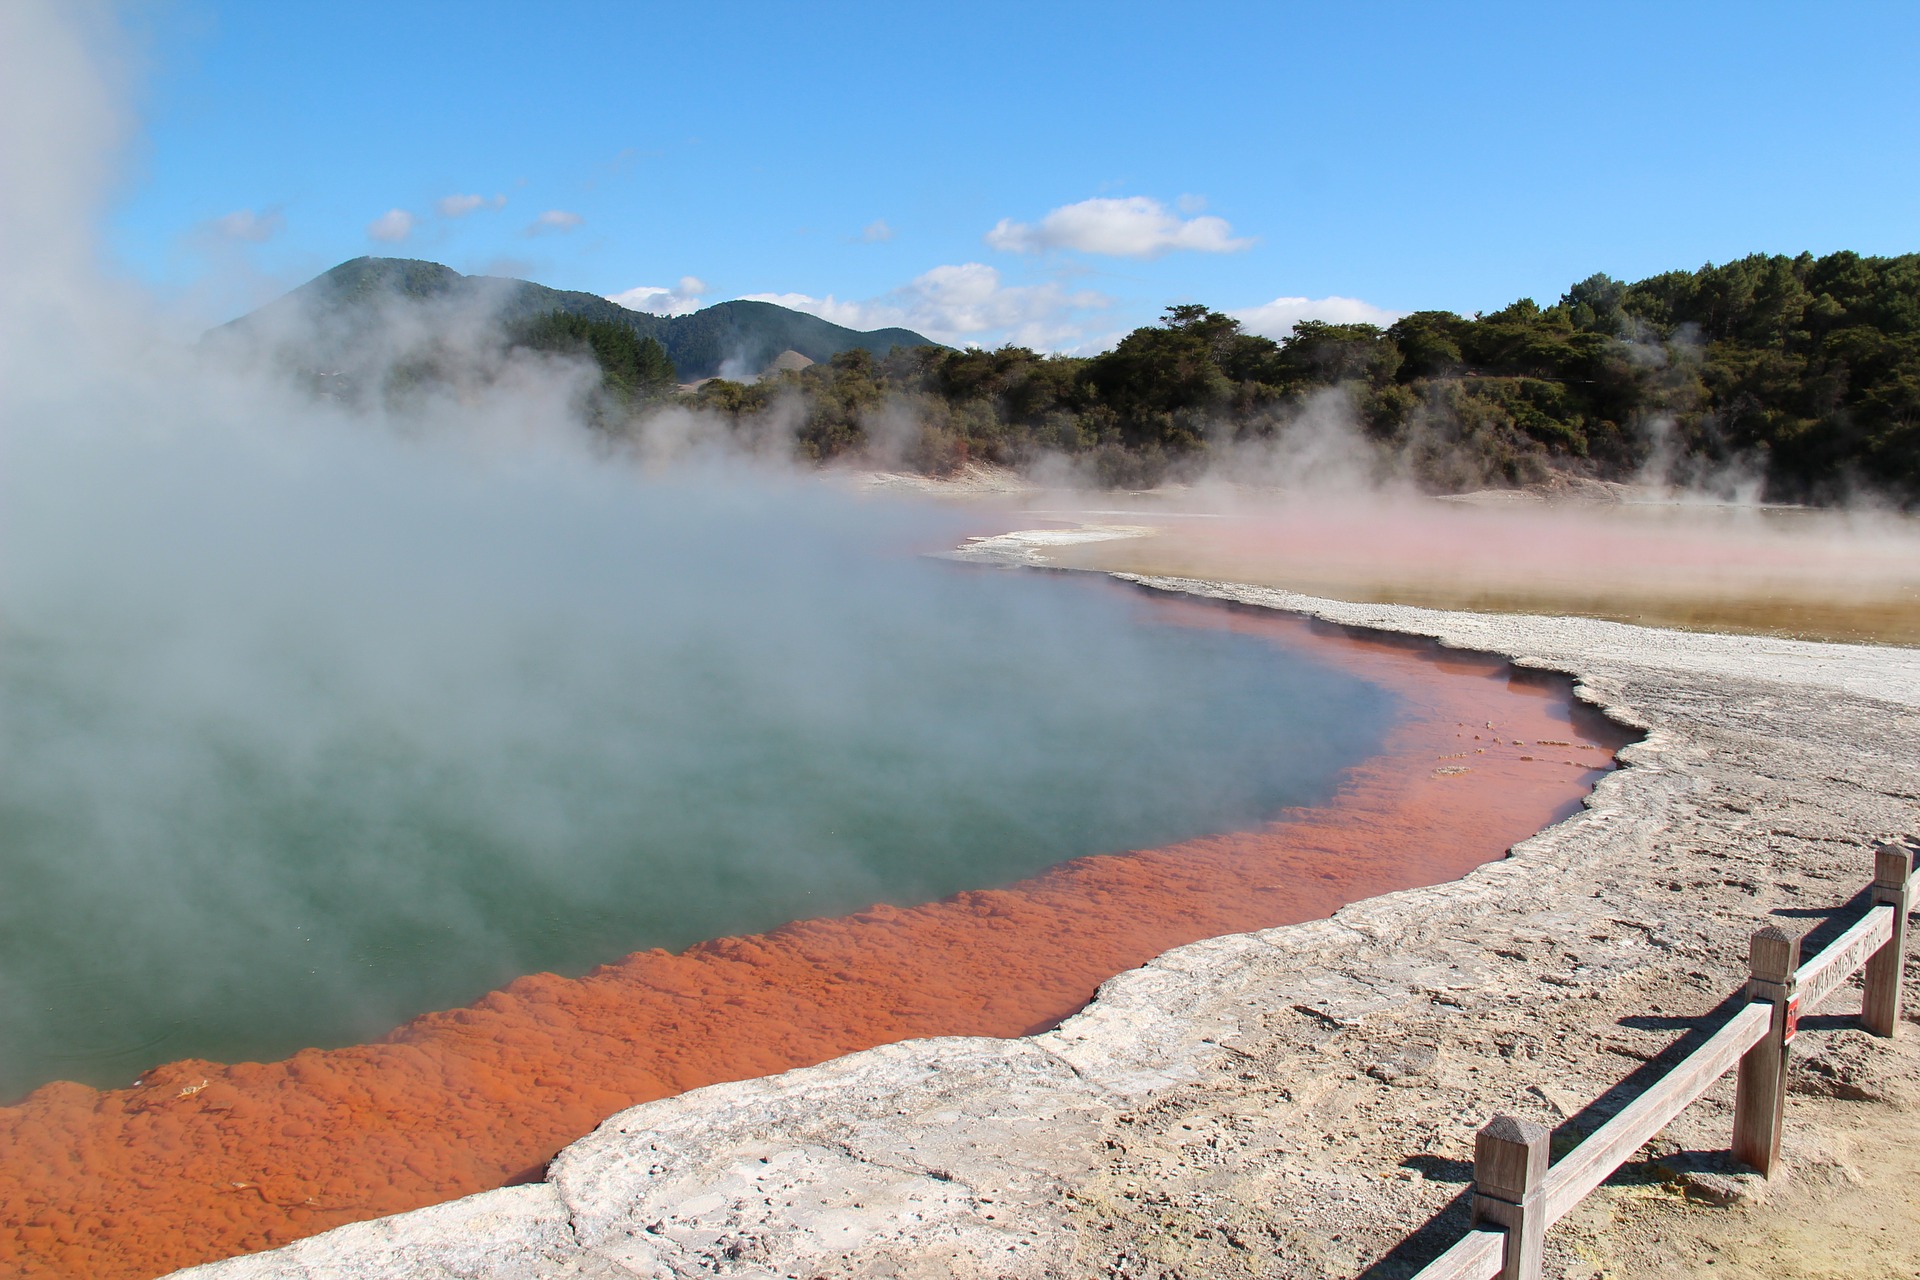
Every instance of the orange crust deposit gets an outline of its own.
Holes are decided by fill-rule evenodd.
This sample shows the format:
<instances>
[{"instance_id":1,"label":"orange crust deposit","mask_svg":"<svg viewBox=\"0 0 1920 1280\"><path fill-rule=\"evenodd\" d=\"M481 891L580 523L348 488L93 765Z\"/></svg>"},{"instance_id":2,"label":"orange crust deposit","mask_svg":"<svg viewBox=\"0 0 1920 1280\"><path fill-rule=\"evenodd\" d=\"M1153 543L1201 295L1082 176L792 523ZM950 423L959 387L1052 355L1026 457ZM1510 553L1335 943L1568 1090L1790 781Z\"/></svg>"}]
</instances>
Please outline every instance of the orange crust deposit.
<instances>
[{"instance_id":1,"label":"orange crust deposit","mask_svg":"<svg viewBox=\"0 0 1920 1280\"><path fill-rule=\"evenodd\" d=\"M1173 619L1252 632L1387 686L1406 704L1381 753L1349 771L1330 804L1287 812L1259 830L1219 834L1151 850L1078 859L1006 888L965 892L936 903L792 923L762 935L714 939L677 954L642 951L576 979L534 973L464 1008L417 1017L375 1044L302 1052L274 1064L179 1061L148 1072L137 1087L103 1092L65 1081L44 1086L0 1116L0 1275L124 1280L278 1245L349 1222L409 1210L541 1175L546 1160L615 1111L702 1085L775 1073L895 1040L942 1035L1018 1036L1053 1024L1083 1005L1101 982L1172 947L1207 937L1319 918L1358 898L1456 878L1574 809L1626 738L1588 712L1568 719L1568 682L1517 674L1502 661L1328 630L1296 619L1168 600L1155 605Z\"/></svg>"}]
</instances>

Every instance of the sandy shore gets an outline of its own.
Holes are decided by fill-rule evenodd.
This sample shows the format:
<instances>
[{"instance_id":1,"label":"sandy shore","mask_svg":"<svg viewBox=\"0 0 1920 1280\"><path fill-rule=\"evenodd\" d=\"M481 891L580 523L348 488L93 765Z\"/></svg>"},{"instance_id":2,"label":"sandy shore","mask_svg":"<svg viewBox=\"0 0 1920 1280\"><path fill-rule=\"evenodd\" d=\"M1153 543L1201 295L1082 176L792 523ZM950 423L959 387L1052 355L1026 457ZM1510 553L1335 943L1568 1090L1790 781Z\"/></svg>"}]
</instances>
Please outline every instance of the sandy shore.
<instances>
[{"instance_id":1,"label":"sandy shore","mask_svg":"<svg viewBox=\"0 0 1920 1280\"><path fill-rule=\"evenodd\" d=\"M1648 732L1579 813L1457 881L1357 902L1323 921L1197 942L1105 983L1094 1004L1053 1031L1020 1040L938 1039L887 1046L781 1076L703 1089L622 1112L561 1154L546 1181L320 1235L283 1250L197 1269L195 1277L328 1276L1384 1276L1408 1274L1458 1231L1473 1130L1498 1111L1547 1121L1567 1139L1598 1124L1622 1100L1619 1087L1700 1032L1743 978L1746 935L1764 922L1832 933L1867 880L1871 840L1920 827L1920 650L1661 631L1587 619L1485 615L1339 602L1223 583L1159 578L1145 586L1423 636L1575 675L1585 698ZM1913 1275L1916 1246L1904 1221L1920 1078L1915 1036L1881 1043L1849 1026L1845 994L1803 1026L1784 1177L1765 1187L1723 1162L1731 1085L1722 1085L1550 1238L1551 1275L1645 1274ZM1909 978L1909 1021L1920 1013L1920 983Z\"/></svg>"}]
</instances>

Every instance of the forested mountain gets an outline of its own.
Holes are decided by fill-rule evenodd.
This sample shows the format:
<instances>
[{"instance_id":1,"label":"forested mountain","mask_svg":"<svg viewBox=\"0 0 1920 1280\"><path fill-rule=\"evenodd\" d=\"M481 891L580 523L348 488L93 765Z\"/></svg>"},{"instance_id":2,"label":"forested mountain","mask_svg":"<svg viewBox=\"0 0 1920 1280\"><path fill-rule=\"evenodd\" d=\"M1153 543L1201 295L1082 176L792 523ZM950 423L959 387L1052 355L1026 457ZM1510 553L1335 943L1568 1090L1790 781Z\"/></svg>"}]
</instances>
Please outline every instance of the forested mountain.
<instances>
[{"instance_id":1,"label":"forested mountain","mask_svg":"<svg viewBox=\"0 0 1920 1280\"><path fill-rule=\"evenodd\" d=\"M790 387L810 406L797 443L804 456L824 459L868 449L884 410L891 448L899 449L899 421L913 422L903 461L936 472L976 458L1022 466L1045 454L1068 454L1107 484L1144 484L1193 472L1234 446L1284 437L1311 402L1349 417L1381 473L1399 472L1436 491L1534 483L1559 475L1748 487L1775 501L1829 501L1867 490L1910 505L1920 501L1920 254L1880 259L1842 252L1822 257L1759 256L1625 283L1595 274L1546 307L1526 298L1489 315L1417 312L1386 328L1306 322L1281 342L1246 334L1231 317L1196 305L1169 307L1162 324L1134 330L1111 351L1091 358L1044 356L1021 348L958 351L929 347L843 353L826 364L746 386L713 381L693 401L735 416L751 414Z\"/></svg>"},{"instance_id":2,"label":"forested mountain","mask_svg":"<svg viewBox=\"0 0 1920 1280\"><path fill-rule=\"evenodd\" d=\"M783 351L792 350L820 362L849 349L884 353L896 347L930 345L927 338L899 327L859 333L814 316L762 302L726 301L687 315L661 316L632 311L591 293L553 289L524 280L463 275L434 262L365 257L338 265L272 303L213 332L216 339L266 335L273 343L307 342L312 350L285 352L299 366L317 370L353 361L378 327L369 322L396 307L421 309L424 323L450 327L481 316L509 331L556 313L599 324L619 326L659 343L683 383L728 372L750 377L761 372ZM393 337L381 330L380 341Z\"/></svg>"}]
</instances>

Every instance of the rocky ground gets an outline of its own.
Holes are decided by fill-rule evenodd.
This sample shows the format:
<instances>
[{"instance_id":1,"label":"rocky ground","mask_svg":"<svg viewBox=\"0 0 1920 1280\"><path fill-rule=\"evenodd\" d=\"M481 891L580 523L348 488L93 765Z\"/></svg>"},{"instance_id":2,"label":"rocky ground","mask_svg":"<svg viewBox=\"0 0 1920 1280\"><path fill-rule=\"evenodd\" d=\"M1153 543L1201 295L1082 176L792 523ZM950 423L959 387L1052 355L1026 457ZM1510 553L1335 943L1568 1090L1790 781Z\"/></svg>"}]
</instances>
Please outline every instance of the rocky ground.
<instances>
[{"instance_id":1,"label":"rocky ground","mask_svg":"<svg viewBox=\"0 0 1920 1280\"><path fill-rule=\"evenodd\" d=\"M1576 674L1583 696L1647 731L1581 812L1458 882L1352 904L1329 920L1186 946L1106 984L1093 1005L1055 1031L1027 1039L910 1041L769 1079L718 1086L622 1112L560 1156L547 1181L329 1233L278 1251L186 1272L203 1280L267 1277L851 1276L1382 1277L1411 1275L1461 1230L1474 1130L1501 1111L1550 1123L1564 1151L1734 1008L1750 931L1770 921L1810 933L1809 954L1860 911L1875 839L1920 828L1920 651L1657 631L1592 620L1464 614L1317 600L1262 588L1155 579L1143 586L1305 612L1342 623L1410 632ZM1882 1042L1855 1029L1846 991L1801 1024L1784 1175L1767 1184L1727 1161L1732 1081L1721 1084L1549 1236L1549 1275L1913 1276L1920 1268L1912 1189L1920 1072L1920 966L1909 960L1906 1037Z\"/></svg>"}]
</instances>

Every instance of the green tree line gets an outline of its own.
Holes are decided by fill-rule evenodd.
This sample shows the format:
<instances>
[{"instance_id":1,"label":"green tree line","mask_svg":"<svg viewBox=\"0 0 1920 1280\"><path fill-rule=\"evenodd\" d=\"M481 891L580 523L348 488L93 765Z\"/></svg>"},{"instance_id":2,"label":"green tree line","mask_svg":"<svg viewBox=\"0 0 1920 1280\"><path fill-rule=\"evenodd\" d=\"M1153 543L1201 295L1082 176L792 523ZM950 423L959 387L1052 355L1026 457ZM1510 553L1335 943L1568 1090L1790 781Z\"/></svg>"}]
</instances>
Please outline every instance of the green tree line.
<instances>
[{"instance_id":1,"label":"green tree line","mask_svg":"<svg viewBox=\"0 0 1920 1280\"><path fill-rule=\"evenodd\" d=\"M556 310L517 323L507 330L509 347L593 360L602 375L586 406L594 425L615 430L646 404L658 401L675 389L676 371L662 344L651 336L641 336L626 324L588 318Z\"/></svg>"},{"instance_id":2,"label":"green tree line","mask_svg":"<svg viewBox=\"0 0 1920 1280\"><path fill-rule=\"evenodd\" d=\"M1732 465L1753 472L1770 500L1828 501L1868 488L1910 504L1920 500L1920 254L1878 258L1838 252L1821 258L1760 255L1628 283L1595 274L1544 307L1526 298L1491 314L1411 313L1390 326L1304 322L1278 342L1248 333L1228 314L1183 304L1096 357L1050 356L1011 346L992 351L900 346L881 356L861 349L750 384L713 379L681 400L744 422L785 399L796 406L798 455L819 461L868 456L884 441L899 463L939 474L977 460L1024 468L1047 455L1067 455L1106 485L1144 485L1194 472L1224 447L1282 434L1312 396L1339 396L1383 460L1433 489L1534 483L1556 474L1631 480L1656 461L1680 480Z\"/></svg>"}]
</instances>

